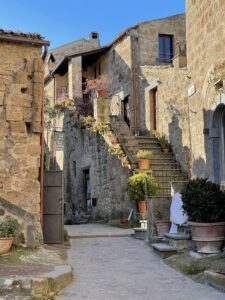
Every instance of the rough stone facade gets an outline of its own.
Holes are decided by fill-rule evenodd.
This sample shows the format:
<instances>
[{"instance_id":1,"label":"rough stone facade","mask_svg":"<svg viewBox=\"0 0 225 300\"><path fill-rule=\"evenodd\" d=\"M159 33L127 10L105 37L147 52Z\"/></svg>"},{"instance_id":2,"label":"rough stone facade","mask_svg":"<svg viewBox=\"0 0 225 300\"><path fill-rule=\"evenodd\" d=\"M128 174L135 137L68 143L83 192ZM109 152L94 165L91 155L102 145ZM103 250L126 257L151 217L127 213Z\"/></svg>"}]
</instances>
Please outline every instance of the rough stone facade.
<instances>
[{"instance_id":1,"label":"rough stone facade","mask_svg":"<svg viewBox=\"0 0 225 300\"><path fill-rule=\"evenodd\" d=\"M221 112L224 104L224 93L219 91L215 82L224 76L224 54L225 32L225 2L220 0L211 1L207 0L200 1L187 0L187 53L188 73L190 85L195 85L196 92L189 98L190 114L192 154L192 175L208 177L219 182L224 181L224 171L220 167L223 163L220 158L220 162L215 158L224 156L218 148L222 149L221 134L218 130L219 126L212 123L214 112L218 112L217 119L221 119L220 112L217 108L221 105Z\"/></svg>"},{"instance_id":2,"label":"rough stone facade","mask_svg":"<svg viewBox=\"0 0 225 300\"><path fill-rule=\"evenodd\" d=\"M141 111L143 126L146 126L147 130L152 130L151 125L151 92L152 94L151 83L160 82L157 86L156 117L156 123L157 131L166 134L173 147L173 151L177 160L179 161L183 169L188 173L190 165L190 138L189 113L187 91L189 81L186 76L187 72L187 68L176 68L172 66L156 67L143 66L142 69L142 88L141 88L146 105L141 107Z\"/></svg>"},{"instance_id":3,"label":"rough stone facade","mask_svg":"<svg viewBox=\"0 0 225 300\"><path fill-rule=\"evenodd\" d=\"M93 64L89 66L88 71L89 79L94 79L95 69L101 69L100 76L108 76L112 81L109 87L111 94L111 115L116 115L124 118L124 99L128 98L128 106L131 130L137 134L147 134L148 132L146 125L143 119L143 110L145 110L145 98L143 94L143 81L141 67L146 65L151 66L159 66L159 34L173 35L173 42L174 56L177 42L184 47L186 42L185 23L185 15L180 15L172 16L167 18L140 23L128 29L117 37L111 44L109 50L98 58Z\"/></svg>"},{"instance_id":4,"label":"rough stone facade","mask_svg":"<svg viewBox=\"0 0 225 300\"><path fill-rule=\"evenodd\" d=\"M65 176L67 202L66 203L66 221L76 222L77 220L78 213L85 211L92 214L92 218L96 220L101 219L107 220L112 219L120 219L124 213L128 216L129 209L133 207L128 199L126 191L126 182L131 172L128 167L123 167L121 161L117 157L110 155L108 145L104 139L100 135L93 133L87 129L82 129L74 127L74 120L71 118L71 122L67 123L68 129L64 131L71 133L66 135L65 146L67 150L64 158L67 165ZM87 187L85 181L85 174L88 173L90 180L90 195L92 203L90 211L87 205Z\"/></svg>"},{"instance_id":5,"label":"rough stone facade","mask_svg":"<svg viewBox=\"0 0 225 300\"><path fill-rule=\"evenodd\" d=\"M83 96L82 84L87 79L93 79L101 77L108 77L111 81L106 88L110 91L111 97L110 110L109 114L124 119L125 109L125 100L127 104L126 110L130 120L130 127L133 133L140 134L149 134L149 129L148 119L149 109L146 105L146 96L144 90L148 85L151 80L142 70L142 65L154 66L159 64L159 34L173 35L173 50L178 42L183 46L185 43L185 15L177 15L163 19L140 23L128 29L117 37L111 44L106 47L102 47L90 49L84 49L83 52L64 59L53 74L55 82L57 82L57 76L67 76L68 80L68 94L70 99L82 100ZM87 137L81 129L72 129L71 118L64 117L64 123L65 141L64 152L65 200L67 211L67 216L71 219L79 209L79 204L84 202L84 170L91 166L89 173L91 182L92 198L97 199L98 204L93 209L93 217L111 218L119 215L127 198L125 191L126 183L129 173L122 167L120 161L103 152L102 154L98 151L99 147L98 143L105 143L93 137ZM111 181L111 171L119 179ZM117 162L121 167L112 168L112 162ZM46 91L53 90L48 81L46 87ZM76 171L78 178L74 178L74 163L75 161ZM103 166L99 167L99 160L104 160ZM111 192L114 188L116 196ZM167 126L163 123L162 130ZM179 77L179 71L177 71L177 77ZM185 107L181 113L185 113ZM176 102L179 94L174 101ZM146 75L146 79L142 77Z\"/></svg>"},{"instance_id":6,"label":"rough stone facade","mask_svg":"<svg viewBox=\"0 0 225 300\"><path fill-rule=\"evenodd\" d=\"M40 196L40 169L42 122L43 88L43 65L41 47L41 41L35 41L40 45L29 43L29 39L25 37L22 41L5 41L8 37L8 33L4 36L1 36L0 45L0 116L1 128L0 133L1 137L0 148L0 193L1 221L8 215L12 215L16 218L18 218L24 232L24 243L30 246L36 246L42 239L42 234L40 221L41 217ZM29 234L34 236L33 243L29 242Z\"/></svg>"}]
</instances>

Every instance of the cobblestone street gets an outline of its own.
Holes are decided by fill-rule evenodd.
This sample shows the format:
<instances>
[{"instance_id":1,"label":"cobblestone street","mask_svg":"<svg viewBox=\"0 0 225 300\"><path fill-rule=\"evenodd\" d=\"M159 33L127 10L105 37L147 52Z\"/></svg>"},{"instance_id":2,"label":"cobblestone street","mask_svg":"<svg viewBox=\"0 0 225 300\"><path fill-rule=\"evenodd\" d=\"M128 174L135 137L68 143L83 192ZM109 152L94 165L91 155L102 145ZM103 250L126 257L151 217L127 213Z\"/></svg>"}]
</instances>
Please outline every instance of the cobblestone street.
<instances>
[{"instance_id":1,"label":"cobblestone street","mask_svg":"<svg viewBox=\"0 0 225 300\"><path fill-rule=\"evenodd\" d=\"M92 300L188 300L225 300L225 295L214 289L205 285L201 285L196 283L167 266L143 241L137 240L131 237L123 236L116 237L116 232L120 234L120 229L113 229L114 237L106 237L107 233L105 224L100 231L103 237L99 237L98 230L102 225L97 225L96 230L98 237L94 238L94 229L91 230L93 237L85 238L77 238L71 240L71 248L69 252L69 261L74 269L74 282L69 286L59 295L58 300L79 300L83 299ZM75 225L70 232L87 232L91 225L81 227Z\"/></svg>"}]
</instances>

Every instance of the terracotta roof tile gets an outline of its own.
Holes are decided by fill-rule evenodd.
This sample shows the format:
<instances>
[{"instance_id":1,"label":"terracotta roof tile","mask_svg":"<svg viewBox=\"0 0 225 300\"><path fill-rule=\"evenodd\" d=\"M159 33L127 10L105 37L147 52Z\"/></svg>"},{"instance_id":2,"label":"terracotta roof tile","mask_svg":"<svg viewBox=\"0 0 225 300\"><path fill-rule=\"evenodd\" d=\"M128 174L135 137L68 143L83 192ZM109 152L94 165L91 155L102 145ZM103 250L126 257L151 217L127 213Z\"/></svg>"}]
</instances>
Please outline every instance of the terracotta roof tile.
<instances>
[{"instance_id":1,"label":"terracotta roof tile","mask_svg":"<svg viewBox=\"0 0 225 300\"><path fill-rule=\"evenodd\" d=\"M0 33L1 35L5 35L15 37L20 37L24 38L31 39L43 40L45 38L38 33L31 33L29 32L27 33L19 31L8 30L0 29Z\"/></svg>"}]
</instances>

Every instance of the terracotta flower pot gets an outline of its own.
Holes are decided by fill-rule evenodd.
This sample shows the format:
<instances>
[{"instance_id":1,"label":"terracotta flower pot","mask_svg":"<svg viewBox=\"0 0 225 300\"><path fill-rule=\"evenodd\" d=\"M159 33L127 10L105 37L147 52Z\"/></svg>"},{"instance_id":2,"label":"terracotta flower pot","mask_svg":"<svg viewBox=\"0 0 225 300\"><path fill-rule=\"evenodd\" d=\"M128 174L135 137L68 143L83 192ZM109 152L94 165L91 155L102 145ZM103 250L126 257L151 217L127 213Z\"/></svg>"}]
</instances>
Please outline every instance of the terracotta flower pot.
<instances>
[{"instance_id":1,"label":"terracotta flower pot","mask_svg":"<svg viewBox=\"0 0 225 300\"><path fill-rule=\"evenodd\" d=\"M0 238L0 255L4 254L8 252L9 252L10 249L12 245L13 239L13 237L7 237L3 238Z\"/></svg>"},{"instance_id":2,"label":"terracotta flower pot","mask_svg":"<svg viewBox=\"0 0 225 300\"><path fill-rule=\"evenodd\" d=\"M140 159L138 162L138 168L141 170L146 170L150 169L150 163L149 159Z\"/></svg>"},{"instance_id":3,"label":"terracotta flower pot","mask_svg":"<svg viewBox=\"0 0 225 300\"><path fill-rule=\"evenodd\" d=\"M163 237L165 233L168 233L170 229L171 223L170 221L164 220L157 220L155 223L157 231L157 233L159 237Z\"/></svg>"},{"instance_id":4,"label":"terracotta flower pot","mask_svg":"<svg viewBox=\"0 0 225 300\"><path fill-rule=\"evenodd\" d=\"M163 152L167 154L171 151L170 150L169 148L163 148Z\"/></svg>"},{"instance_id":5,"label":"terracotta flower pot","mask_svg":"<svg viewBox=\"0 0 225 300\"><path fill-rule=\"evenodd\" d=\"M138 201L138 207L139 213L143 215L147 213L147 204L145 200L142 200Z\"/></svg>"},{"instance_id":6,"label":"terracotta flower pot","mask_svg":"<svg viewBox=\"0 0 225 300\"><path fill-rule=\"evenodd\" d=\"M98 90L98 97L106 97L106 91L104 90Z\"/></svg>"},{"instance_id":7,"label":"terracotta flower pot","mask_svg":"<svg viewBox=\"0 0 225 300\"><path fill-rule=\"evenodd\" d=\"M220 253L222 248L223 242L225 238L225 222L206 223L188 222L188 223L191 227L192 239L195 243L197 248L197 252L202 253L211 254L216 253Z\"/></svg>"}]
</instances>

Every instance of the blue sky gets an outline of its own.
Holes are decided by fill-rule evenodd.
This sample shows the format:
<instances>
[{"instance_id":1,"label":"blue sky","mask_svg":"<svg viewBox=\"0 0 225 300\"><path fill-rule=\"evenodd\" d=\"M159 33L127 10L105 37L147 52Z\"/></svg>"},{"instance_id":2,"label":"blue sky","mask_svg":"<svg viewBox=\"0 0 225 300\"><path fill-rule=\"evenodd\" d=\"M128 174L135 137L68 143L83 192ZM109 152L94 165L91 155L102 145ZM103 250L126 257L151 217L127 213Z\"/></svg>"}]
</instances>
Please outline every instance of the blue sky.
<instances>
[{"instance_id":1,"label":"blue sky","mask_svg":"<svg viewBox=\"0 0 225 300\"><path fill-rule=\"evenodd\" d=\"M115 36L126 28L142 21L155 19L184 12L185 10L185 0L110 0L106 1L100 0L87 0L83 1L73 0L41 0L37 1L31 0L9 0L1 2L0 17L0 28L6 29L19 30L29 32L40 32L46 39L51 41L51 48L52 48L83 37L88 38L90 31L97 31L100 33L101 43L103 45L111 41Z\"/></svg>"}]
</instances>

